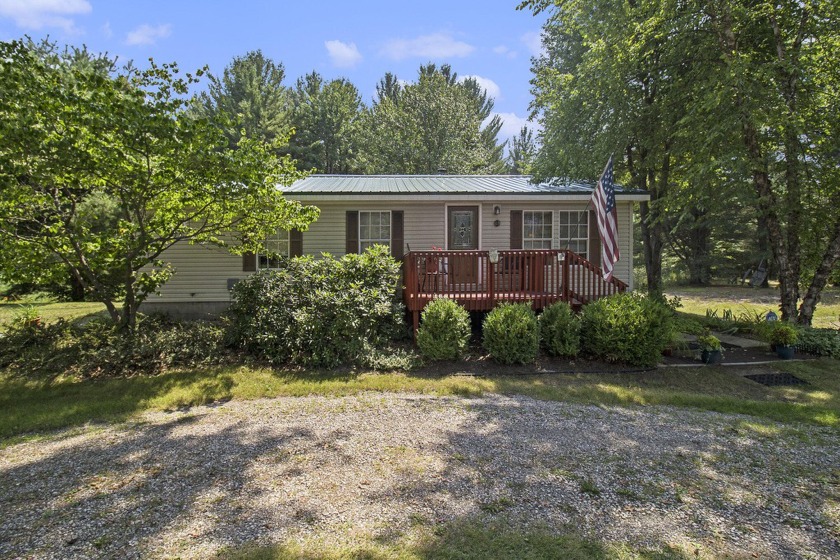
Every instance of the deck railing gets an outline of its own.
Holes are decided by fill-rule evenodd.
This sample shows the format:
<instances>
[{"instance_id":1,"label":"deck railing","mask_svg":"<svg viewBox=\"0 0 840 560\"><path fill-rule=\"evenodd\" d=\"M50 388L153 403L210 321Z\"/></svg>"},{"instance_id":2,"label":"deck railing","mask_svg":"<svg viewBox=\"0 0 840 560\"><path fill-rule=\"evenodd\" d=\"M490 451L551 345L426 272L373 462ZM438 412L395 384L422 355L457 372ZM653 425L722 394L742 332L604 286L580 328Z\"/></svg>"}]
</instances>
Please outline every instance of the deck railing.
<instances>
[{"instance_id":1,"label":"deck railing","mask_svg":"<svg viewBox=\"0 0 840 560\"><path fill-rule=\"evenodd\" d=\"M575 306L583 305L598 298L625 291L628 285L615 277L606 282L599 267L570 250L513 250L498 252L497 262L490 262L490 251L411 251L404 256L404 298L408 309L414 313L416 327L420 312L428 302L437 297L453 298L470 311L488 311L502 301L529 302L537 310L557 301L565 301Z\"/></svg>"}]
</instances>

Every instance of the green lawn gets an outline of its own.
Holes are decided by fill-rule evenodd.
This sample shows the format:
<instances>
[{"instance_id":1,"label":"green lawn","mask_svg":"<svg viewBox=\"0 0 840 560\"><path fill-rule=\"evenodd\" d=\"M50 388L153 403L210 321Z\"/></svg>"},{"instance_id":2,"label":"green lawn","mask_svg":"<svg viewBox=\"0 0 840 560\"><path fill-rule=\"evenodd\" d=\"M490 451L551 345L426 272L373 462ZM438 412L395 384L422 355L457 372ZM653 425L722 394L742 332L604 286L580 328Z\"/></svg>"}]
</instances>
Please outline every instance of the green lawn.
<instances>
[{"instance_id":1,"label":"green lawn","mask_svg":"<svg viewBox=\"0 0 840 560\"><path fill-rule=\"evenodd\" d=\"M168 372L162 375L88 381L70 380L31 381L0 375L0 438L13 438L24 434L97 422L123 421L145 410L164 410L203 404L219 400L312 395L342 396L366 392L408 392L439 395L479 396L485 393L521 394L540 399L617 406L652 405L682 406L729 413L741 413L784 422L801 422L829 426L840 425L840 362L828 358L814 361L785 363L783 368L809 381L810 386L768 388L745 379L729 368L663 369L639 374L598 374L507 376L484 378L454 375L439 377L416 376L404 373L341 373L287 372L243 366Z\"/></svg>"},{"instance_id":2,"label":"green lawn","mask_svg":"<svg viewBox=\"0 0 840 560\"><path fill-rule=\"evenodd\" d=\"M683 305L680 311L705 316L707 309L714 309L721 318L725 309L730 309L736 317L741 314L746 314L751 317L756 313L765 314L769 311L779 312L779 291L775 288L752 288L745 286L714 286L710 287L672 287L665 291L670 296L679 296ZM825 288L821 301L816 310L813 323L813 327L832 328L840 328L840 288Z\"/></svg>"},{"instance_id":3,"label":"green lawn","mask_svg":"<svg viewBox=\"0 0 840 560\"><path fill-rule=\"evenodd\" d=\"M106 312L103 304L95 302L35 302L31 303L21 302L0 302L0 332L2 332L4 325L13 320L15 316L20 314L27 308L33 309L45 322L49 323L61 318L73 320L97 316L105 316Z\"/></svg>"},{"instance_id":4,"label":"green lawn","mask_svg":"<svg viewBox=\"0 0 840 560\"><path fill-rule=\"evenodd\" d=\"M225 550L216 557L227 560L339 560L343 559L386 560L484 560L504 559L539 560L551 558L571 560L628 559L674 560L714 557L697 546L690 551L670 548L653 550L633 549L623 545L596 542L582 538L571 532L562 536L541 528L522 529L500 522L483 523L475 521L453 523L440 526L419 519L413 530L397 539L369 538L357 538L354 546L329 546L318 540L261 546L257 545Z\"/></svg>"}]
</instances>

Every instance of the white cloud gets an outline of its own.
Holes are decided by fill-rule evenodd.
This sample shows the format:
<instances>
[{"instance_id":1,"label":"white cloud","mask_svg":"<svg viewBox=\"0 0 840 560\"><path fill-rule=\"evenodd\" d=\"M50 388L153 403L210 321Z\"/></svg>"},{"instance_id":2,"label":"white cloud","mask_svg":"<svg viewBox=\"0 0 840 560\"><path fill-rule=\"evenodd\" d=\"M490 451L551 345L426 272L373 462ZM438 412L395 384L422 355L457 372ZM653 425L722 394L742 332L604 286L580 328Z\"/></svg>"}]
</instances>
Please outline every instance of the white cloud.
<instances>
[{"instance_id":1,"label":"white cloud","mask_svg":"<svg viewBox=\"0 0 840 560\"><path fill-rule=\"evenodd\" d=\"M476 81L480 87L481 87L487 92L488 96L497 100L501 98L501 91L499 86L491 79L476 75L459 76L459 82L462 82L470 78Z\"/></svg>"},{"instance_id":2,"label":"white cloud","mask_svg":"<svg viewBox=\"0 0 840 560\"><path fill-rule=\"evenodd\" d=\"M357 65L363 58L357 48L355 43L345 43L339 40L333 40L324 42L329 56L334 66L341 68L351 68Z\"/></svg>"},{"instance_id":3,"label":"white cloud","mask_svg":"<svg viewBox=\"0 0 840 560\"><path fill-rule=\"evenodd\" d=\"M381 51L383 55L395 60L401 60L409 58L420 58L435 59L459 57L466 57L474 51L475 47L464 42L455 40L451 35L443 33L420 36L413 39L394 39L388 42Z\"/></svg>"},{"instance_id":4,"label":"white cloud","mask_svg":"<svg viewBox=\"0 0 840 560\"><path fill-rule=\"evenodd\" d=\"M540 56L543 52L540 32L532 31L531 32L527 32L520 37L520 41L525 45L533 56Z\"/></svg>"},{"instance_id":5,"label":"white cloud","mask_svg":"<svg viewBox=\"0 0 840 560\"><path fill-rule=\"evenodd\" d=\"M160 39L170 36L171 32L171 24L162 24L155 26L151 26L147 24L143 24L127 34L125 42L128 45L153 45Z\"/></svg>"},{"instance_id":6,"label":"white cloud","mask_svg":"<svg viewBox=\"0 0 840 560\"><path fill-rule=\"evenodd\" d=\"M93 10L88 0L0 0L0 17L12 18L17 26L26 29L41 29L47 27L55 27L60 28L67 32L76 32L75 23L71 16L86 14Z\"/></svg>"},{"instance_id":7,"label":"white cloud","mask_svg":"<svg viewBox=\"0 0 840 560\"><path fill-rule=\"evenodd\" d=\"M494 53L499 55L504 56L509 59L512 59L516 57L518 53L505 45L498 45L492 49Z\"/></svg>"},{"instance_id":8,"label":"white cloud","mask_svg":"<svg viewBox=\"0 0 840 560\"><path fill-rule=\"evenodd\" d=\"M102 34L107 38L111 38L113 35L113 31L111 27L110 22L106 21L106 22L101 28Z\"/></svg>"},{"instance_id":9,"label":"white cloud","mask_svg":"<svg viewBox=\"0 0 840 560\"><path fill-rule=\"evenodd\" d=\"M536 132L540 129L539 124L528 120L527 118L517 116L515 113L492 113L488 119L497 116L501 117L503 123L498 135L499 141L504 141L518 135L523 126L527 126Z\"/></svg>"}]
</instances>

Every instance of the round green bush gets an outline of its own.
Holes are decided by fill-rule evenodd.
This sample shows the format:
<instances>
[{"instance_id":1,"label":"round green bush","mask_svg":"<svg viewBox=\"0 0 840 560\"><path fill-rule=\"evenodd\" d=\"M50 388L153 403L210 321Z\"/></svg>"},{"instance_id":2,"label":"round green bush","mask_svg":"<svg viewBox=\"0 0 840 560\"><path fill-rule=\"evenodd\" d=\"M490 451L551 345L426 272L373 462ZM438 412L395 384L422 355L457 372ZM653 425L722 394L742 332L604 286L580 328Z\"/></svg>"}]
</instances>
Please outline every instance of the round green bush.
<instances>
[{"instance_id":1,"label":"round green bush","mask_svg":"<svg viewBox=\"0 0 840 560\"><path fill-rule=\"evenodd\" d=\"M546 308L539 317L541 345L549 355L558 356L574 357L579 353L580 343L580 321L568 303L559 301Z\"/></svg>"},{"instance_id":2,"label":"round green bush","mask_svg":"<svg viewBox=\"0 0 840 560\"><path fill-rule=\"evenodd\" d=\"M423 356L432 360L455 359L459 357L466 347L471 334L471 330L468 312L455 301L445 298L438 298L431 301L424 309L422 315L422 321L417 333L417 344Z\"/></svg>"},{"instance_id":3,"label":"round green bush","mask_svg":"<svg viewBox=\"0 0 840 560\"><path fill-rule=\"evenodd\" d=\"M539 349L539 327L537 319L530 305L522 303L513 304L503 303L488 314L483 323L483 345L494 360L504 364L523 363L533 363L536 359Z\"/></svg>"},{"instance_id":4,"label":"round green bush","mask_svg":"<svg viewBox=\"0 0 840 560\"><path fill-rule=\"evenodd\" d=\"M653 366L658 362L662 352L670 341L674 316L673 310L664 303L637 293L623 293L600 299L583 307L581 318L581 334L582 350L596 358L612 362L619 362L641 366Z\"/></svg>"},{"instance_id":5,"label":"round green bush","mask_svg":"<svg viewBox=\"0 0 840 560\"><path fill-rule=\"evenodd\" d=\"M349 254L337 259L327 254L318 259L307 257L284 259L276 270L258 272L239 282L232 288L227 343L274 363L333 368L341 365L362 363L372 347L383 345L404 331L403 308L397 293L400 277L400 266L391 256L387 247L376 246L360 254Z\"/></svg>"}]
</instances>

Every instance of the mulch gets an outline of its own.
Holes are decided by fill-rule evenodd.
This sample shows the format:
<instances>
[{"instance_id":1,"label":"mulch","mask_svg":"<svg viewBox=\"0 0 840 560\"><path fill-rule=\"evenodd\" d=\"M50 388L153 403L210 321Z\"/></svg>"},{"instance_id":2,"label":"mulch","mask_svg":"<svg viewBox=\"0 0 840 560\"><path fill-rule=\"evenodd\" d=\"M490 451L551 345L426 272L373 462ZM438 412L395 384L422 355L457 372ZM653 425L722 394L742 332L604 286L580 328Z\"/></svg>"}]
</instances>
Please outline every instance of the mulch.
<instances>
[{"instance_id":1,"label":"mulch","mask_svg":"<svg viewBox=\"0 0 840 560\"><path fill-rule=\"evenodd\" d=\"M435 377L454 375L461 375L481 377L540 375L551 374L600 374L641 373L657 369L653 367L639 367L578 357L573 360L540 354L535 364L522 365L518 364L508 365L497 363L473 343L465 357L459 360L431 362L423 367L412 370L412 375ZM724 350L722 364L781 363L786 363L768 348L729 348ZM670 366L702 365L698 350L695 355L681 356L663 356L659 365ZM818 359L818 356L797 352L795 359Z\"/></svg>"}]
</instances>

